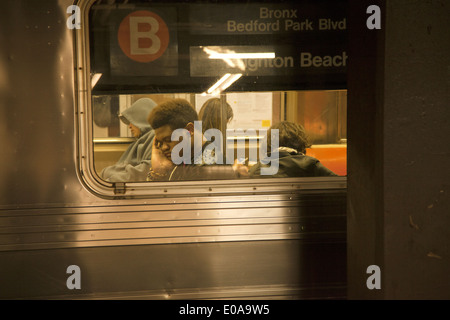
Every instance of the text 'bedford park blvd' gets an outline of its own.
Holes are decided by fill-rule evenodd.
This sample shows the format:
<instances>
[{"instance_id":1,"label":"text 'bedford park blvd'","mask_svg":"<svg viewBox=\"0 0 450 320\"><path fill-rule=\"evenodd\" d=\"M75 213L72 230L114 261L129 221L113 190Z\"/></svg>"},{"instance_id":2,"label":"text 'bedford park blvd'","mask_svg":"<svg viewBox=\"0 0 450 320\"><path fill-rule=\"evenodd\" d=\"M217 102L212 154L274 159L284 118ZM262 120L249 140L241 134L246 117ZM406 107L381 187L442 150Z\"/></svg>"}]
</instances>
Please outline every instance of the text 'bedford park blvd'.
<instances>
[{"instance_id":1,"label":"text 'bedford park blvd'","mask_svg":"<svg viewBox=\"0 0 450 320\"><path fill-rule=\"evenodd\" d=\"M297 31L311 31L318 30L322 31L331 30L347 30L346 18L335 20L328 18L319 18L316 22L307 18L299 20L297 9L280 9L274 10L263 7L259 7L259 19L250 20L243 22L239 22L235 20L227 20L227 31L235 33L256 32L277 32L284 31L288 32ZM271 21L263 21L267 19ZM274 21L273 19L278 19Z\"/></svg>"}]
</instances>

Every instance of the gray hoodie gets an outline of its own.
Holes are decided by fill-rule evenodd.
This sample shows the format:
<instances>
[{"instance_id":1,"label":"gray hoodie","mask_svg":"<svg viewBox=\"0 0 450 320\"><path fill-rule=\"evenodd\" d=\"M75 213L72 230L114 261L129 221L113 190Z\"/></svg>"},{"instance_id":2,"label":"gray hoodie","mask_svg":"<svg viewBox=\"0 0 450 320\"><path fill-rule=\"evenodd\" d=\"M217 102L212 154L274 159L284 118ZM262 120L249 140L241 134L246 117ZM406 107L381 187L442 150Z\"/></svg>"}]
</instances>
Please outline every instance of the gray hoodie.
<instances>
[{"instance_id":1,"label":"gray hoodie","mask_svg":"<svg viewBox=\"0 0 450 320\"><path fill-rule=\"evenodd\" d=\"M154 137L154 131L146 120L151 110L157 105L154 101L148 98L142 98L133 103L131 107L118 116L127 125L131 123L140 129L141 133L137 140L130 145L115 165L107 167L102 171L101 176L105 181L116 182L146 181L147 175L151 165L151 159L152 145Z\"/></svg>"}]
</instances>

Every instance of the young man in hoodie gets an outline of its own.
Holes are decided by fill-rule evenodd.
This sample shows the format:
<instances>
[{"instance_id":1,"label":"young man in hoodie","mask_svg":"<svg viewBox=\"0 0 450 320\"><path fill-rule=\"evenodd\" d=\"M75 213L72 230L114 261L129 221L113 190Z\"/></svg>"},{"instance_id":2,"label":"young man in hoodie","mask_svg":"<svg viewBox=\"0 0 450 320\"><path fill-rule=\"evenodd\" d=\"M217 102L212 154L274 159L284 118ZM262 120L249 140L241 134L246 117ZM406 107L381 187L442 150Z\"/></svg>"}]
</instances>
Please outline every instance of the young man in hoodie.
<instances>
[{"instance_id":1,"label":"young man in hoodie","mask_svg":"<svg viewBox=\"0 0 450 320\"><path fill-rule=\"evenodd\" d=\"M137 139L127 149L116 164L105 168L100 175L104 180L112 182L126 182L145 181L151 165L152 144L155 135L154 131L147 121L147 117L156 105L154 101L148 98L141 98L132 104L131 107L122 112L119 116L121 121L128 125L133 135Z\"/></svg>"}]
</instances>

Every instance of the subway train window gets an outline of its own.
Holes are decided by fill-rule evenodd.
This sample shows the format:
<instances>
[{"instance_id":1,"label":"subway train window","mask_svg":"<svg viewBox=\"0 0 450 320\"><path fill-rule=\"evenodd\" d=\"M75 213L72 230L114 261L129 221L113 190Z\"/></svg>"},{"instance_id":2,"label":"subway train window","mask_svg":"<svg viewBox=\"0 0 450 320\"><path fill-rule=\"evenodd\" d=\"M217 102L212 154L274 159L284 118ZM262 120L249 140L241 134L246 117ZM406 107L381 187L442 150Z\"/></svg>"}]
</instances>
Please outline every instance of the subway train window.
<instances>
[{"instance_id":1,"label":"subway train window","mask_svg":"<svg viewBox=\"0 0 450 320\"><path fill-rule=\"evenodd\" d=\"M163 142L155 141L155 132L147 120L154 107L179 99L186 101L195 109L198 118L193 121L193 135L186 137L188 143L180 142L185 148L181 146L172 148L166 156L174 163L177 151L180 155L179 164L205 165L209 160L208 149L214 154L213 164L227 165L236 172L223 178L306 177L325 175L346 175L346 129L345 125L346 97L346 90L330 91L256 92L227 93L217 96L205 94L144 94L112 96L93 96L94 152L95 169L100 176L109 181L165 181L164 171L160 170L156 173L152 169L152 154L156 154L155 144ZM278 158L270 157L270 137L268 133L270 128L278 130ZM195 152L196 135L200 135L201 160L191 159ZM261 144L265 144L266 163L261 164ZM265 175L261 169L279 165L272 173ZM319 160L313 168L310 162L302 164L303 159ZM188 178L202 181L205 177L195 175ZM176 163L170 165L170 173L176 167ZM191 153L184 160L183 153ZM167 146L162 146L161 150L166 152ZM218 130L215 136L213 130Z\"/></svg>"},{"instance_id":2,"label":"subway train window","mask_svg":"<svg viewBox=\"0 0 450 320\"><path fill-rule=\"evenodd\" d=\"M79 157L89 162L85 169L103 185L131 183L151 184L171 181L242 180L264 183L269 178L339 177L347 174L346 151L346 68L347 62L345 1L263 1L259 2L223 1L98 1L87 1L85 20L89 28L82 33L84 56L79 62L86 75L86 125L81 127L84 134L85 153ZM327 8L327 17L321 17L319 13L324 4Z\"/></svg>"}]
</instances>

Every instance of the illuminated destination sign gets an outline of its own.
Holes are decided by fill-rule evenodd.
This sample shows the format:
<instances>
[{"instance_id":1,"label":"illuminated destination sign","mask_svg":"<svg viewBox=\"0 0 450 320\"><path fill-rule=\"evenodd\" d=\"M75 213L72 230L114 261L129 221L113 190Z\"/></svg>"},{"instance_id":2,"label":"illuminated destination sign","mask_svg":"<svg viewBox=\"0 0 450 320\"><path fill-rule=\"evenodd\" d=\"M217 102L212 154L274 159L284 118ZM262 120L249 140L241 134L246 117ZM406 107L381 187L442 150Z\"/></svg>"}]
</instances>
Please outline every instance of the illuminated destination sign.
<instances>
[{"instance_id":1,"label":"illuminated destination sign","mask_svg":"<svg viewBox=\"0 0 450 320\"><path fill-rule=\"evenodd\" d=\"M291 3L273 4L264 3L258 4L235 4L232 6L224 4L208 5L209 6L195 4L190 7L190 21L192 25L191 32L195 34L219 34L223 35L230 34L238 35L261 34L306 33L322 33L332 31L344 31L348 28L345 14L346 6L346 1L322 1L299 1Z\"/></svg>"},{"instance_id":2,"label":"illuminated destination sign","mask_svg":"<svg viewBox=\"0 0 450 320\"><path fill-rule=\"evenodd\" d=\"M241 46L190 46L190 69L192 77L217 76L226 72L231 73L241 73L247 76L278 76L339 75L345 76L348 59L346 47L347 23L345 12L345 2L341 1L328 2L321 1L309 2L299 1L294 3L270 4L266 3L256 4L236 4L232 7L221 4L207 6L201 5L191 5L190 10L190 33L194 35L201 35L234 36L234 41L249 44ZM272 53L273 57L252 57L250 53ZM214 54L223 54L223 59L213 58ZM245 53L248 55L241 58L236 55Z\"/></svg>"},{"instance_id":3,"label":"illuminated destination sign","mask_svg":"<svg viewBox=\"0 0 450 320\"><path fill-rule=\"evenodd\" d=\"M227 73L241 73L247 76L264 76L295 75L301 73L342 73L345 69L347 65L348 56L344 48L336 48L333 50L319 50L306 47L303 52L300 45L300 52L297 47L294 51L291 47L260 46L199 46L190 48L190 75L194 77L217 76ZM273 57L258 57L258 53L273 53ZM222 53L222 58L211 58L214 53ZM241 57L242 53L248 53Z\"/></svg>"},{"instance_id":4,"label":"illuminated destination sign","mask_svg":"<svg viewBox=\"0 0 450 320\"><path fill-rule=\"evenodd\" d=\"M346 14L347 2L343 0L309 0L278 3L252 3L232 2L228 3L156 2L147 3L129 1L127 5L106 9L100 5L91 16L93 49L91 58L93 72L104 74L94 90L112 90L119 87L124 90L166 92L202 92L226 73L243 75L229 90L235 91L309 89L345 89L347 66L350 58L347 51L347 19ZM104 41L106 35L109 41Z\"/></svg>"}]
</instances>

